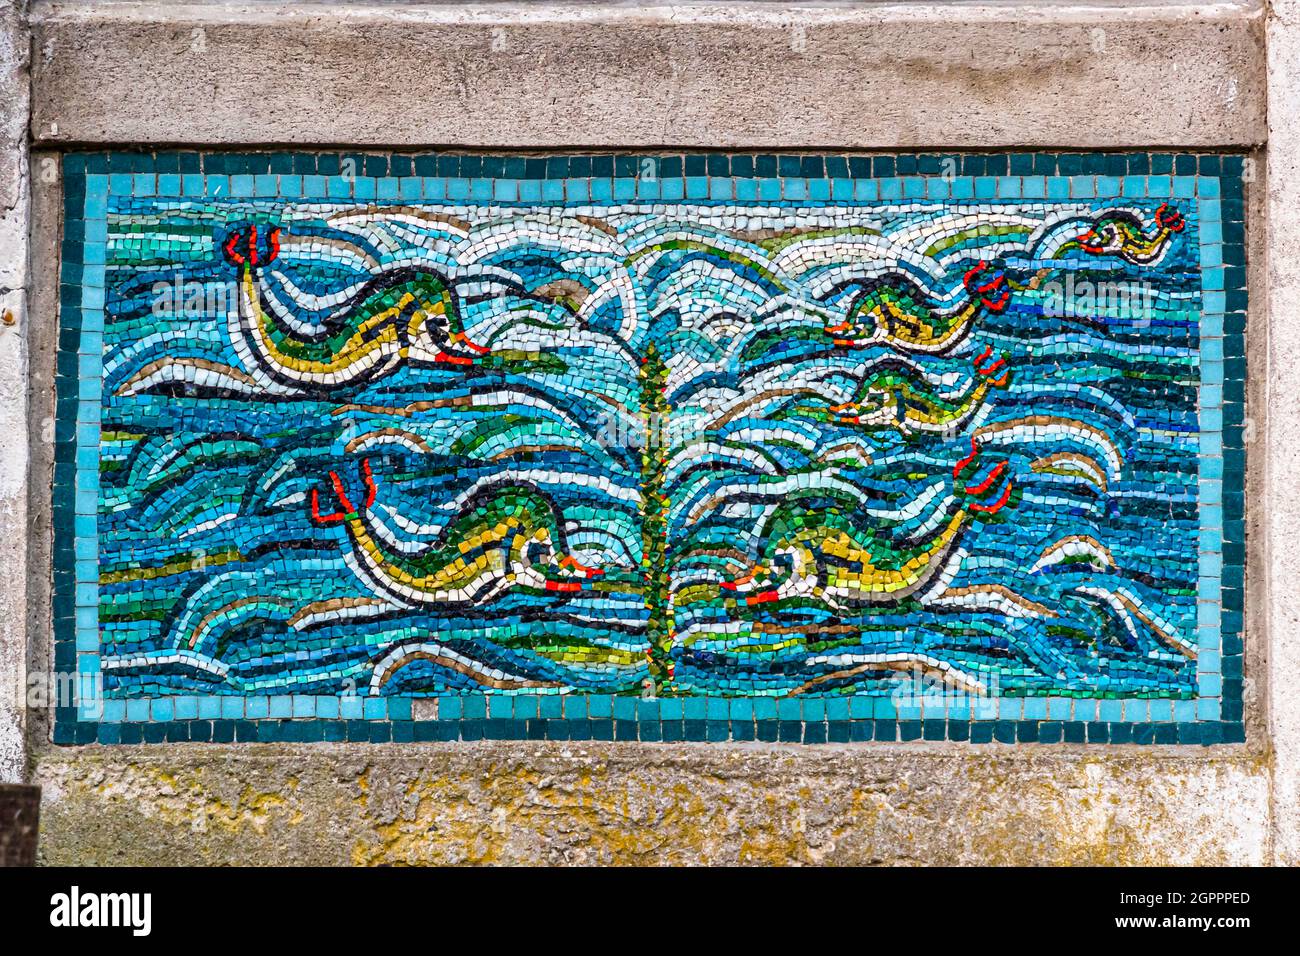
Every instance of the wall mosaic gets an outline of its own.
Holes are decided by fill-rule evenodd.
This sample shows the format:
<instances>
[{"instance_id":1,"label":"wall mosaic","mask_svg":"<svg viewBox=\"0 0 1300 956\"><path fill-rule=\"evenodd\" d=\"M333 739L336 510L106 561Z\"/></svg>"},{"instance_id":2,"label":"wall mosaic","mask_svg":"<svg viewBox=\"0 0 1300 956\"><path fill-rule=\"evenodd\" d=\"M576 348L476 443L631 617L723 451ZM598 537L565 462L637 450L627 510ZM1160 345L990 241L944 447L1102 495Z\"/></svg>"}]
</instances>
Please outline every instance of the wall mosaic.
<instances>
[{"instance_id":1,"label":"wall mosaic","mask_svg":"<svg viewBox=\"0 0 1300 956\"><path fill-rule=\"evenodd\" d=\"M56 741L577 739L834 741L915 739L1201 743L1241 740L1242 445L1245 297L1242 159L1209 155L769 156L552 156L114 153L66 156L55 531L57 666L79 671L96 692L56 716Z\"/></svg>"}]
</instances>

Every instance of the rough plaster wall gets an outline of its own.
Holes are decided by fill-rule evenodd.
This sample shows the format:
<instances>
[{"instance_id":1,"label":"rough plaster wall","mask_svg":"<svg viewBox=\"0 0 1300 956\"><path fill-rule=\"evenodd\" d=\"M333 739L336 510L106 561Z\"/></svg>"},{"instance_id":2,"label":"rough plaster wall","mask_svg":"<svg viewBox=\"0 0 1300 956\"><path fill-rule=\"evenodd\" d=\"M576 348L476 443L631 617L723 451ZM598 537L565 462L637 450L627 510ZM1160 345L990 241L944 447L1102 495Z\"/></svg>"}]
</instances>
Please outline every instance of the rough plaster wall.
<instances>
[{"instance_id":1,"label":"rough plaster wall","mask_svg":"<svg viewBox=\"0 0 1300 956\"><path fill-rule=\"evenodd\" d=\"M182 746L154 746L127 759L103 750L43 762L37 780L45 789L42 858L47 864L296 863L928 864L1259 864L1267 861L1268 806L1263 759L1243 754L1211 762L1165 752L975 754L963 747L904 753L893 747L658 746L479 743L456 746L374 745L315 747L310 756L294 748L256 745L205 748L203 760Z\"/></svg>"},{"instance_id":2,"label":"rough plaster wall","mask_svg":"<svg viewBox=\"0 0 1300 956\"><path fill-rule=\"evenodd\" d=\"M1279 687L1298 666L1298 648L1291 637L1300 610L1279 602L1267 655L1261 628L1248 637L1248 747L1206 749L957 746L774 747L761 745L468 745L51 748L41 713L32 714L31 742L34 779L45 787L42 857L48 862L741 862L1260 863L1273 858L1299 862L1300 713L1272 712L1281 780L1270 789L1272 758L1263 729L1266 660ZM805 95L825 104L812 124L802 111L784 121L741 97L718 96L731 77L748 76L742 51L748 27L717 13L720 23L694 39L691 26L666 38L670 16L622 35L634 50L653 39L657 57L679 44L688 52L676 99L640 101L626 111L566 109L566 92L623 80L560 67L550 58L534 63L551 84L508 82L483 60L493 21L513 5L484 7L448 53L450 73L422 72L423 80L345 111L321 93L299 27L224 32L251 19L241 5L209 4L196 8L220 35L204 35L260 70L281 49L299 66L272 98L256 84L230 89L220 58L189 54L195 8L175 6L153 27L141 26L151 4L107 4L108 33L88 22L93 5L39 3L35 137L56 146L59 142L878 145L1248 144L1263 140L1261 17L1253 4L1177 5L1155 12L1098 13L1099 8L1059 13L1074 27L1106 16L1111 50L1146 50L1089 92L1092 125L1076 121L1080 105L1041 79L1065 54L1045 3L1010 60L1003 91L968 70L943 71L942 23L889 88L844 98L836 86L857 69L835 73L840 54L806 63L780 61L782 97L803 90L792 77L822 77ZM33 429L48 405L56 277L58 186L38 181L34 198L32 312ZM48 448L34 444L30 510L39 520L31 560L33 661L48 659L48 519L41 503L48 480ZM1274 5L1274 124L1282 110L1300 108L1299 0ZM507 36L527 41L510 62L521 68L565 50L587 59L612 54L573 23ZM981 103L1013 104L1028 88L1040 109L1003 112L996 124L969 126L958 91L979 80ZM0 594L0 661L21 668L21 603ZM365 33L317 8L311 42L365 43ZM432 76L469 76L484 96L497 98L494 115L459 92L450 98ZM1253 267L1252 376L1261 368L1263 270ZM1269 191L1300 222L1293 174L1275 170ZM1291 413L1300 383L1274 376L1272 400ZM176 62L184 83L158 85L159 50ZM1274 264L1274 282L1291 283L1291 314L1300 308L1300 279ZM1295 525L1296 515L1276 506L1268 522L1276 535ZM1275 226L1271 240L1300 248L1295 226ZM1300 456L1300 444L1273 447L1275 468ZM24 565L1 552L0 588ZM19 363L0 371L0 390L23 380ZM0 512L0 548L22 536ZM768 37L768 52L789 56L787 33ZM691 70L708 66L709 89L689 88ZM692 103L680 126L664 126L676 104ZM0 409L0 441L22 430ZM6 124L25 97L0 96ZM1263 218L1261 190L1252 190L1251 223ZM19 340L0 326L0 357ZM1262 232L1252 229L1251 260L1258 263ZM1261 492L1258 454L1251 457L1253 490ZM186 105L187 89L207 98L198 110ZM359 4L355 16L394 16ZM1110 84L1117 75L1131 80L1127 95ZM142 97L132 110L119 107L121 95ZM0 0L10 26L13 0Z\"/></svg>"},{"instance_id":3,"label":"rough plaster wall","mask_svg":"<svg viewBox=\"0 0 1300 956\"><path fill-rule=\"evenodd\" d=\"M1300 0L1274 0L1270 11L1268 60L1270 141L1268 184L1268 314L1274 319L1268 325L1268 473L1271 485L1265 498L1272 546L1267 559L1273 583L1270 589L1269 660L1271 675L1271 733L1275 754L1273 807L1276 863L1300 866L1300 699L1295 678L1300 672L1300 598L1294 584L1300 577L1300 551L1284 544L1295 540L1295 530L1300 524L1300 500L1293 490L1294 477L1300 469L1300 333L1295 318L1300 315L1300 157Z\"/></svg>"},{"instance_id":4,"label":"rough plaster wall","mask_svg":"<svg viewBox=\"0 0 1300 956\"><path fill-rule=\"evenodd\" d=\"M43 143L91 142L206 143L223 142L526 146L702 144L714 148L817 146L874 148L1091 147L1260 143L1264 133L1261 6L1257 0L1197 3L776 3L280 3L258 7L236 2L170 3L160 24L156 3L38 1L32 9L37 56L32 130ZM350 69L383 49L384 70Z\"/></svg>"},{"instance_id":5,"label":"rough plaster wall","mask_svg":"<svg viewBox=\"0 0 1300 956\"><path fill-rule=\"evenodd\" d=\"M26 137L29 98L28 65L28 37L22 21L19 0L0 0L0 782L17 782L24 772L24 701L18 690L25 685L26 638L27 442L26 422L27 364L25 340L28 239L28 175Z\"/></svg>"}]
</instances>

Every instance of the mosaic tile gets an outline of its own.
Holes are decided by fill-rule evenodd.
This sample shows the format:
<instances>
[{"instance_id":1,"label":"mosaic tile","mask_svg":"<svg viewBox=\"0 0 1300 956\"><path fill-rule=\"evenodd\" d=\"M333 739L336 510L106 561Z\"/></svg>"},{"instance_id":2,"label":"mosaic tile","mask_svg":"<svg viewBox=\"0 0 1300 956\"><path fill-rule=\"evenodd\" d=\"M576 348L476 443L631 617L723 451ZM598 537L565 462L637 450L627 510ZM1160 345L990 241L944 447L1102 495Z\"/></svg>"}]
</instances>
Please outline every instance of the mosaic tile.
<instances>
[{"instance_id":1,"label":"mosaic tile","mask_svg":"<svg viewBox=\"0 0 1300 956\"><path fill-rule=\"evenodd\" d=\"M1245 268L1241 157L1156 154L550 156L112 153L67 156L56 445L55 665L94 678L95 696L56 711L56 742L481 739L1228 743L1241 741Z\"/></svg>"}]
</instances>

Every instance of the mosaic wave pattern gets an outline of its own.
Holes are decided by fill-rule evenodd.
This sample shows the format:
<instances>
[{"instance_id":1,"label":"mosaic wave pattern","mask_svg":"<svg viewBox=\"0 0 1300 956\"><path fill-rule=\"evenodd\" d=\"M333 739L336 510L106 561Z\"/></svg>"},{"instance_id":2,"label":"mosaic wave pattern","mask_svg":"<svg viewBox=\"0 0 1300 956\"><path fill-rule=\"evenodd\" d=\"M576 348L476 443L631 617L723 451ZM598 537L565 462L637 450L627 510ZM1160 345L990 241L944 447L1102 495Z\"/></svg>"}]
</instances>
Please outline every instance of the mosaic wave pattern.
<instances>
[{"instance_id":1,"label":"mosaic wave pattern","mask_svg":"<svg viewBox=\"0 0 1300 956\"><path fill-rule=\"evenodd\" d=\"M114 156L68 157L59 451L60 529L61 659L102 682L102 698L59 714L56 740L561 738L1220 742L1240 739L1241 415L1245 302L1240 159L1213 156L1038 156L940 157L556 157Z\"/></svg>"}]
</instances>

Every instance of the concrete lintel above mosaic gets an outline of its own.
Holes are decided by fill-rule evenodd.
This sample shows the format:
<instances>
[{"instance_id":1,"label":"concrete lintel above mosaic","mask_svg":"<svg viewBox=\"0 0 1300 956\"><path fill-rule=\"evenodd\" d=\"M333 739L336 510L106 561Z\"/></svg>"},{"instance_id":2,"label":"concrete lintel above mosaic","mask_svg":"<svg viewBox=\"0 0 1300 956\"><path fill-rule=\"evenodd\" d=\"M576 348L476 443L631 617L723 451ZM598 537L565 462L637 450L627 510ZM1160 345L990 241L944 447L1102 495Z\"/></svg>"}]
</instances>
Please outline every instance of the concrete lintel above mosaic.
<instances>
[{"instance_id":1,"label":"concrete lintel above mosaic","mask_svg":"<svg viewBox=\"0 0 1300 956\"><path fill-rule=\"evenodd\" d=\"M66 154L55 485L55 670L80 674L81 703L56 710L56 742L526 739L1212 743L1241 741L1245 252L1242 157L1192 154L662 155L292 154Z\"/></svg>"}]
</instances>

